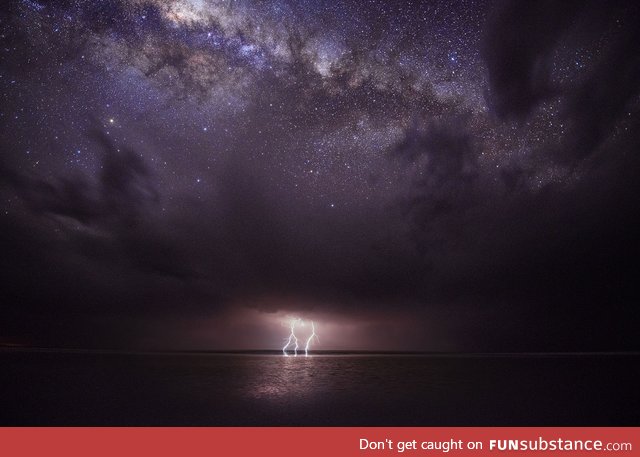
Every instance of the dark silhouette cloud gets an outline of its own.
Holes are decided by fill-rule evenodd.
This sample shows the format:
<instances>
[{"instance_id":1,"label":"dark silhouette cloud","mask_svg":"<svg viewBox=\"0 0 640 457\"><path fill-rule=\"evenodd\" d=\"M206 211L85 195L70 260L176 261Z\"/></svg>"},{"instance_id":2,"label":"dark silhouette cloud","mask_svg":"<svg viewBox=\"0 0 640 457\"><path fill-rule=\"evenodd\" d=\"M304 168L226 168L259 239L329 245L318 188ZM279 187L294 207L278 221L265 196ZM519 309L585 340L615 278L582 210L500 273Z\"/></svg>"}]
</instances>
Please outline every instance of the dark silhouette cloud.
<instances>
[{"instance_id":1,"label":"dark silhouette cloud","mask_svg":"<svg viewBox=\"0 0 640 457\"><path fill-rule=\"evenodd\" d=\"M573 1L563 2L559 5L551 1L539 2L503 2L496 12L487 30L484 45L484 57L489 70L490 92L492 106L498 115L522 117L527 115L541 101L555 94L557 90L552 84L551 77L554 51L564 35L568 33L576 18L585 7L585 2Z\"/></svg>"}]
</instances>

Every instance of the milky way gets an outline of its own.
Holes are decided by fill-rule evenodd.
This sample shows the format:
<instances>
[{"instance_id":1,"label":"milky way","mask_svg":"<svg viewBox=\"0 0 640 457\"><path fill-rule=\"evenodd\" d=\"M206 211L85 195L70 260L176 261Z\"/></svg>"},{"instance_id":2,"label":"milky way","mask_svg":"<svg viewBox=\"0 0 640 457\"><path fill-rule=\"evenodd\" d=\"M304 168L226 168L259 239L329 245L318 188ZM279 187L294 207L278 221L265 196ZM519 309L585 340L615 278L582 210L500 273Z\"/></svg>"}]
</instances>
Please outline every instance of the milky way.
<instances>
[{"instance_id":1,"label":"milky way","mask_svg":"<svg viewBox=\"0 0 640 457\"><path fill-rule=\"evenodd\" d=\"M631 2L458 2L125 0L40 2L10 1L0 14L0 180L2 272L6 286L0 293L0 343L101 347L226 348L237 334L247 335L238 346L279 348L282 327L274 324L290 312L324 324L323 339L331 349L331 327L335 332L334 347L448 350L593 349L638 349L637 230L640 67L638 8Z\"/></svg>"}]
</instances>

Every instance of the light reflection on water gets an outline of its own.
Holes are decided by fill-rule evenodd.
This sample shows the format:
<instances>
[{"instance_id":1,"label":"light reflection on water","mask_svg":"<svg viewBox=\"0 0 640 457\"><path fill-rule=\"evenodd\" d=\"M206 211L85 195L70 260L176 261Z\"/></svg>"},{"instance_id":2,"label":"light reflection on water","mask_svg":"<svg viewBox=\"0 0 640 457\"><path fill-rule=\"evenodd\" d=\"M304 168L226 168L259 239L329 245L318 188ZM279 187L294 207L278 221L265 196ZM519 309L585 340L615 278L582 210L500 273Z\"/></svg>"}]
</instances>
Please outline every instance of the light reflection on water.
<instances>
[{"instance_id":1,"label":"light reflection on water","mask_svg":"<svg viewBox=\"0 0 640 457\"><path fill-rule=\"evenodd\" d=\"M397 394L407 390L413 390L427 388L432 392L436 392L451 382L446 370L420 365L420 377L411 376L410 372L415 362L407 358L391 360L383 357L341 357L321 355L306 356L280 356L262 357L247 362L247 376L241 388L243 397L259 400L310 402L321 400L324 395L334 396L344 394L355 395L359 393L375 391L381 396Z\"/></svg>"},{"instance_id":2,"label":"light reflection on water","mask_svg":"<svg viewBox=\"0 0 640 457\"><path fill-rule=\"evenodd\" d=\"M328 382L326 374L322 371L322 364L316 357L283 357L271 357L264 361L261 368L256 374L251 387L247 392L248 397L259 398L275 398L286 396L304 397L314 392Z\"/></svg>"},{"instance_id":3,"label":"light reflection on water","mask_svg":"<svg viewBox=\"0 0 640 457\"><path fill-rule=\"evenodd\" d=\"M498 357L451 357L312 354L308 357L246 354L130 354L0 353L0 384L9 395L0 398L0 425L370 425L549 425L630 424L639 422L640 398L636 395L640 369L637 356L540 357L536 356Z\"/></svg>"}]
</instances>

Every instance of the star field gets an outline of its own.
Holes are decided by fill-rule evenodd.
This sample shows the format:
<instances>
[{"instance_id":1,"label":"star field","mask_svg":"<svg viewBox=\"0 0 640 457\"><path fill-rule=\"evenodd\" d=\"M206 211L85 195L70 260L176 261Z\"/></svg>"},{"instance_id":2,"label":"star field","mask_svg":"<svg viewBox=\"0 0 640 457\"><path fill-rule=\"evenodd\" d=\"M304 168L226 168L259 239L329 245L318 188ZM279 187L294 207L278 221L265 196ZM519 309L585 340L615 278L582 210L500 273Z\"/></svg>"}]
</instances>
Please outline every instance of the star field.
<instances>
[{"instance_id":1,"label":"star field","mask_svg":"<svg viewBox=\"0 0 640 457\"><path fill-rule=\"evenodd\" d=\"M513 302L516 329L527 319L546 321L531 302L560 303L559 322L591 292L573 292L577 276L604 278L600 268L626 279L626 258L593 264L595 269L567 274L563 264L584 263L584 256L613 259L605 240L628 241L630 227L600 225L604 218L622 223L636 211L630 175L635 168L639 96L637 10L632 3L537 5L483 1L326 1L104 0L93 2L9 1L0 15L0 198L5 238L22 265L3 264L18 285L2 302L13 303L11 337L38 332L25 329L28 315L48 316L45 296L55 296L80 322L103 321L108 336L111 318L142 322L140 333L153 334L156 323L182 313L195 319L243 307L272 312L287 310L290 296L312 312L345 320L388 312L412 328L413 340L419 347L459 348L469 344L451 336L429 340L406 316L414 313L454 330L449 310L462 306L463 315L491 314ZM41 287L26 293L29 271L46 264ZM137 345L133 329L130 334L104 337ZM217 340L187 341L186 345L217 344ZM528 347L537 338L531 333L522 344ZM617 316L627 316L626 297ZM495 331L489 323L478 334ZM581 226L584 238L572 235Z\"/></svg>"},{"instance_id":2,"label":"star field","mask_svg":"<svg viewBox=\"0 0 640 457\"><path fill-rule=\"evenodd\" d=\"M284 192L299 189L317 203L334 199L350 205L371 197L370 174L380 174L377 187L388 193L396 186L397 171L378 172L388 153L415 124L469 115L467 126L482 141L475 152L484 173L499 180L498 170L516 162L528 162L534 147L551 136L560 141L563 126L558 117L558 103L548 102L532 120L521 126L506 126L492 118L485 96L486 70L480 54L480 41L487 5L471 3L390 6L384 2L370 2L366 9L350 5L274 4L266 10L244 2L119 2L90 5L73 1L61 7L33 2L16 3L17 18L5 26L5 42L20 29L28 33L27 49L5 48L6 54L20 53L15 69L24 76L4 78L5 89L7 127L32 130L15 146L29 152L33 166L48 170L64 167L91 174L99 165L99 154L84 133L90 128L100 128L120 145L131 145L154 169L161 187L177 192L199 192L203 178L228 155L243 154L267 172L279 173ZM579 49L571 56L573 60L553 69L559 82L577 77L591 59L588 51ZM563 174L527 163L531 187L563 179ZM46 71L28 71L46 61ZM61 144L59 153L50 152L50 144Z\"/></svg>"}]
</instances>

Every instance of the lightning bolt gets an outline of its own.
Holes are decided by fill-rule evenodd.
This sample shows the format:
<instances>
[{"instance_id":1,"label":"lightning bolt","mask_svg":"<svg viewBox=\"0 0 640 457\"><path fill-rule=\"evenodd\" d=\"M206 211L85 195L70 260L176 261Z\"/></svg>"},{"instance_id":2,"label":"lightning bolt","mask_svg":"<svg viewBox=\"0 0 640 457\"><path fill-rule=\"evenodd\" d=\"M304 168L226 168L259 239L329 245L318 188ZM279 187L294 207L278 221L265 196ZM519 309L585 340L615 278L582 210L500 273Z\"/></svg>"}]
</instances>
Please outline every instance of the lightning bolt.
<instances>
[{"instance_id":1,"label":"lightning bolt","mask_svg":"<svg viewBox=\"0 0 640 457\"><path fill-rule=\"evenodd\" d=\"M295 333L295 329L298 324L304 326L305 322L300 318L294 318L289 321L290 327L290 333L282 350L284 355L287 356L289 355L287 349L293 346L294 356L297 356L297 352L300 347L298 338ZM311 325L312 331L306 340L305 347L305 356L307 356L314 338L319 341L319 339L315 331L315 325L313 321L311 321Z\"/></svg>"},{"instance_id":2,"label":"lightning bolt","mask_svg":"<svg viewBox=\"0 0 640 457\"><path fill-rule=\"evenodd\" d=\"M295 344L294 351L294 356L297 356L297 351L299 347L298 340L295 334L295 327L297 323L301 319L291 319L290 324L290 333L286 343L283 349L283 354L288 357L287 348L293 344Z\"/></svg>"},{"instance_id":3,"label":"lightning bolt","mask_svg":"<svg viewBox=\"0 0 640 457\"><path fill-rule=\"evenodd\" d=\"M315 322L311 321L312 332L310 336L308 338L306 342L305 349L305 356L308 356L308 352L313 338L316 338L318 341L318 338L315 332L315 328L314 323Z\"/></svg>"}]
</instances>

